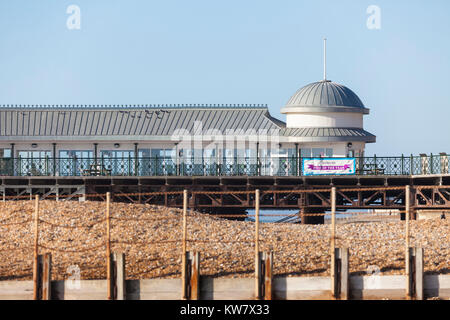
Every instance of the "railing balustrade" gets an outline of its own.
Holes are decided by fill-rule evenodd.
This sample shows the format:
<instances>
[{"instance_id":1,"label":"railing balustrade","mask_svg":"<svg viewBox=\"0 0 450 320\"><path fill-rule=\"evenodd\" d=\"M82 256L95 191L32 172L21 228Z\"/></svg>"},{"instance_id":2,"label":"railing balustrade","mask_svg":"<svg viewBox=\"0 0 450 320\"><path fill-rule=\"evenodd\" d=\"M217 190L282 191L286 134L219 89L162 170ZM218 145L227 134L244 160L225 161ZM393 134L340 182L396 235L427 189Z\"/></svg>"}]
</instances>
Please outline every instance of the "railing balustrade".
<instances>
[{"instance_id":1,"label":"railing balustrade","mask_svg":"<svg viewBox=\"0 0 450 320\"><path fill-rule=\"evenodd\" d=\"M130 157L108 158L103 157L95 158L54 158L50 157L40 158L0 158L0 175L5 176L246 176L303 176L302 160L313 158L292 157L213 157L191 158L153 157ZM356 169L356 175L418 175L449 174L449 155L442 153L437 155L386 157L375 156L371 157L355 157Z\"/></svg>"}]
</instances>

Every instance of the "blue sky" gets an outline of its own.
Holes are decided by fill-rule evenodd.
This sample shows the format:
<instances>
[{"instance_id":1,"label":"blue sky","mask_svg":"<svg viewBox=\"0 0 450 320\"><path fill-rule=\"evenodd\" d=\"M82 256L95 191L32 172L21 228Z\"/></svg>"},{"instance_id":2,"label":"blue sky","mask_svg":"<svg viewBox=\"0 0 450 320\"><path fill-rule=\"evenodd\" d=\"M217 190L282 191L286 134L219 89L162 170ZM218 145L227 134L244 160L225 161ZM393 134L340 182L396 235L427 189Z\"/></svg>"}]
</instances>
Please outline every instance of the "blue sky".
<instances>
[{"instance_id":1,"label":"blue sky","mask_svg":"<svg viewBox=\"0 0 450 320\"><path fill-rule=\"evenodd\" d=\"M285 120L279 111L293 93L302 86L322 79L322 38L327 37L327 78L351 88L371 110L371 114L365 117L365 129L377 135L377 143L368 145L365 154L389 155L450 152L450 92L449 88L450 54L450 2L446 0L420 1L367 1L343 0L295 1L229 0L225 1L199 0L181 1L107 0L0 0L0 104L168 104L179 103L242 104L257 103L268 104L272 115ZM377 5L381 11L381 30L369 30L365 24L370 15L365 12L369 5ZM79 6L81 13L81 30L69 30L65 24L70 15L65 12L71 4Z\"/></svg>"}]
</instances>

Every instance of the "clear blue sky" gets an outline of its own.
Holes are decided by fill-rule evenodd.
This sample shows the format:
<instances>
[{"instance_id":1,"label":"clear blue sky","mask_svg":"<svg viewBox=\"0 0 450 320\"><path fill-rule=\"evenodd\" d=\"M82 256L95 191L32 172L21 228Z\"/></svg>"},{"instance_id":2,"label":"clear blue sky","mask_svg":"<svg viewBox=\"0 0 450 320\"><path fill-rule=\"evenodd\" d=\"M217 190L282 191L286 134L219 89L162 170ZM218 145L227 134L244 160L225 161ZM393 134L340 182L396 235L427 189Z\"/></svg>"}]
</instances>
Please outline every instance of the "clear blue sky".
<instances>
[{"instance_id":1,"label":"clear blue sky","mask_svg":"<svg viewBox=\"0 0 450 320\"><path fill-rule=\"evenodd\" d=\"M328 37L328 78L351 88L371 110L371 114L365 117L365 129L377 136L377 143L367 145L366 154L386 155L450 152L450 82L450 0L418 1L405 0L387 1L323 0L319 1L205 0L167 0L163 1L111 0L0 0L0 104L78 104L261 103L268 104L272 116L286 120L278 111L297 89L309 83L322 79L322 37ZM73 3L81 8L81 30L69 30L66 25L67 7ZM369 30L365 24L369 16L365 11L369 5L377 5L381 10L381 30Z\"/></svg>"}]
</instances>

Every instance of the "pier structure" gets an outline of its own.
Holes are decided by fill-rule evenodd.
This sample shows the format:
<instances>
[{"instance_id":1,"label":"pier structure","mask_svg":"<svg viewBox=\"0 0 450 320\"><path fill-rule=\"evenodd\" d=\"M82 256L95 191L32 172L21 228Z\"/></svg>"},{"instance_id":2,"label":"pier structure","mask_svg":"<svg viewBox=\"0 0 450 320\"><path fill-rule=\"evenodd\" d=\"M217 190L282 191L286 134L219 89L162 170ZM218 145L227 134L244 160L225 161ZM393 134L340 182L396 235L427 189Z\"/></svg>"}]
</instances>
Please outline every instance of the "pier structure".
<instances>
[{"instance_id":1,"label":"pier structure","mask_svg":"<svg viewBox=\"0 0 450 320\"><path fill-rule=\"evenodd\" d=\"M261 177L239 176L218 177L210 176L187 177L175 176L145 177L119 177L107 176L85 177L1 177L0 189L3 193L3 198L8 200L31 199L37 194L43 199L55 198L59 200L103 200L106 193L110 192L113 201L137 203L147 203L181 208L183 204L182 190L188 190L189 195L188 202L189 208L208 213L244 213L255 206L254 190L261 190L260 209L299 210L299 215L325 212L331 208L330 189L336 186L336 209L343 214L346 210L363 209L388 209L405 210L405 186L411 186L412 212L411 218L415 219L415 213L419 210L450 210L450 175L432 175L399 176L356 176L288 177L266 176ZM302 219L303 223L323 223L323 216L306 216Z\"/></svg>"}]
</instances>

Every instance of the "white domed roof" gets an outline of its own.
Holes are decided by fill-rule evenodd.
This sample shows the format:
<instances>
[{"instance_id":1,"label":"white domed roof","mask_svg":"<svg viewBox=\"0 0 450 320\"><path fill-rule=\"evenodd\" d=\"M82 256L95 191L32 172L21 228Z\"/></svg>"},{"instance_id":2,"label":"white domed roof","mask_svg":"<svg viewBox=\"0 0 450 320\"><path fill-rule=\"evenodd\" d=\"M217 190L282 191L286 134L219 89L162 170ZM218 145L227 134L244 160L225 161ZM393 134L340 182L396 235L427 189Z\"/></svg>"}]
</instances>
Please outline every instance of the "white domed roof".
<instances>
[{"instance_id":1,"label":"white domed roof","mask_svg":"<svg viewBox=\"0 0 450 320\"><path fill-rule=\"evenodd\" d=\"M358 96L350 89L340 84L328 80L325 80L309 84L299 89L288 101L283 111L287 111L292 108L293 108L307 112L321 111L334 112L338 111L368 113L368 109L364 105Z\"/></svg>"}]
</instances>

